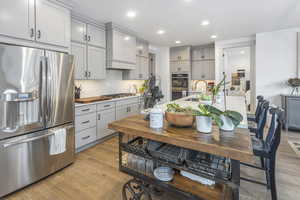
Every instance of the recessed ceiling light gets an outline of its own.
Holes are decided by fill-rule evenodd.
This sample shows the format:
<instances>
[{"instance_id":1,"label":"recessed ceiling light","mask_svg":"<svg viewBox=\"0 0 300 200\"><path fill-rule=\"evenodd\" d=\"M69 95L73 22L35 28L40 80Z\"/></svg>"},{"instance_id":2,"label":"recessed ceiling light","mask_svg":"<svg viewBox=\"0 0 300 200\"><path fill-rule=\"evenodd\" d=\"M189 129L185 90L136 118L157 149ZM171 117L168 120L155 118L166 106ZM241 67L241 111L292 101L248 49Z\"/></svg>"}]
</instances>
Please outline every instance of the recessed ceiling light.
<instances>
[{"instance_id":1,"label":"recessed ceiling light","mask_svg":"<svg viewBox=\"0 0 300 200\"><path fill-rule=\"evenodd\" d=\"M242 54L245 54L245 51L243 50L239 52Z\"/></svg>"},{"instance_id":2,"label":"recessed ceiling light","mask_svg":"<svg viewBox=\"0 0 300 200\"><path fill-rule=\"evenodd\" d=\"M217 35L211 35L211 39L216 39L217 37Z\"/></svg>"},{"instance_id":3,"label":"recessed ceiling light","mask_svg":"<svg viewBox=\"0 0 300 200\"><path fill-rule=\"evenodd\" d=\"M180 44L182 42L178 40L174 42L177 44Z\"/></svg>"},{"instance_id":4,"label":"recessed ceiling light","mask_svg":"<svg viewBox=\"0 0 300 200\"><path fill-rule=\"evenodd\" d=\"M157 34L161 35L165 33L165 31L163 30L159 30L158 29Z\"/></svg>"},{"instance_id":5,"label":"recessed ceiling light","mask_svg":"<svg viewBox=\"0 0 300 200\"><path fill-rule=\"evenodd\" d=\"M131 39L130 38L129 36L125 36L127 37L123 37L125 38L123 39L127 41Z\"/></svg>"},{"instance_id":6,"label":"recessed ceiling light","mask_svg":"<svg viewBox=\"0 0 300 200\"><path fill-rule=\"evenodd\" d=\"M191 2L193 0L183 0L186 2Z\"/></svg>"},{"instance_id":7,"label":"recessed ceiling light","mask_svg":"<svg viewBox=\"0 0 300 200\"><path fill-rule=\"evenodd\" d=\"M127 17L132 18L136 17L136 12L134 11L128 11L126 15Z\"/></svg>"},{"instance_id":8,"label":"recessed ceiling light","mask_svg":"<svg viewBox=\"0 0 300 200\"><path fill-rule=\"evenodd\" d=\"M202 21L201 25L204 26L206 26L210 24L211 23L207 20L203 20L205 21Z\"/></svg>"}]
</instances>

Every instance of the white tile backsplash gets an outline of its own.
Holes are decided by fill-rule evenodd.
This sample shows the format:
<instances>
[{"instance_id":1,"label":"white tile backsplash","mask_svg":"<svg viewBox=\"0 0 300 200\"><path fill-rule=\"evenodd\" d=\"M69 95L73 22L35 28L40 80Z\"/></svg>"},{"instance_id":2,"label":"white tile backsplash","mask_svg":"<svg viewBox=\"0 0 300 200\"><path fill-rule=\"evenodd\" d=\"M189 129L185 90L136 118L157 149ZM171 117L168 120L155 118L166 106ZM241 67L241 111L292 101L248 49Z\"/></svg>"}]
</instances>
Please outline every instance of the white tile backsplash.
<instances>
[{"instance_id":1,"label":"white tile backsplash","mask_svg":"<svg viewBox=\"0 0 300 200\"><path fill-rule=\"evenodd\" d=\"M122 71L120 70L107 70L106 80L76 80L75 83L76 86L81 86L82 90L81 94L81 98L90 97L108 94L119 93L124 93L131 92L133 85L137 85L137 88L141 87L144 82L145 81L137 80L122 80Z\"/></svg>"}]
</instances>

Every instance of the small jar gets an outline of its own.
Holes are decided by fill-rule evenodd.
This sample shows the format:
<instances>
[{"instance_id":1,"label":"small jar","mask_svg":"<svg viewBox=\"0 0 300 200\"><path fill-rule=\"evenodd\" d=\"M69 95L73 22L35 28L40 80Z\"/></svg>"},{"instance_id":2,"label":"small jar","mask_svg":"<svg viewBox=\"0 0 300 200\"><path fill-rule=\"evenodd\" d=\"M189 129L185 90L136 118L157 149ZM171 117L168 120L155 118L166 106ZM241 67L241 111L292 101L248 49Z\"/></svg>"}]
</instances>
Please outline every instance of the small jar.
<instances>
[{"instance_id":1,"label":"small jar","mask_svg":"<svg viewBox=\"0 0 300 200\"><path fill-rule=\"evenodd\" d=\"M153 108L152 110L151 108L150 115L150 128L157 129L163 128L163 113L162 109L157 108Z\"/></svg>"}]
</instances>

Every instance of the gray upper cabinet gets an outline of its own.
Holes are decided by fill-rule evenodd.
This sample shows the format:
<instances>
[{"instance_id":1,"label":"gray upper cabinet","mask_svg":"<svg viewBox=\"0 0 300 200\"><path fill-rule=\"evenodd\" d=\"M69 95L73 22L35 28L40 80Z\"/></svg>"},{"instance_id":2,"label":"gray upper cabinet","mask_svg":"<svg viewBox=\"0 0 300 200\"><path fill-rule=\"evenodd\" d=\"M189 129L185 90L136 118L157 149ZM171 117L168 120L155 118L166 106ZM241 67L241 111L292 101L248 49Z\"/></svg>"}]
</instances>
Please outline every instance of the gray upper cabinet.
<instances>
[{"instance_id":1,"label":"gray upper cabinet","mask_svg":"<svg viewBox=\"0 0 300 200\"><path fill-rule=\"evenodd\" d=\"M34 0L22 0L24 1L16 0L1 0L0 13L9 13L9 17L0 17L0 33L1 35L10 36L18 38L30 40L34 40L35 38L35 31Z\"/></svg>"},{"instance_id":2,"label":"gray upper cabinet","mask_svg":"<svg viewBox=\"0 0 300 200\"><path fill-rule=\"evenodd\" d=\"M193 61L204 60L211 60L215 59L215 54L214 47L212 46L197 46L192 48L192 59Z\"/></svg>"},{"instance_id":3,"label":"gray upper cabinet","mask_svg":"<svg viewBox=\"0 0 300 200\"><path fill-rule=\"evenodd\" d=\"M87 40L89 45L91 45L106 48L106 41L105 30L89 24L87 24Z\"/></svg>"},{"instance_id":4,"label":"gray upper cabinet","mask_svg":"<svg viewBox=\"0 0 300 200\"><path fill-rule=\"evenodd\" d=\"M74 75L76 80L80 80L87 79L87 67L86 50L86 46L87 45L83 44L72 42L71 45L71 51L75 58L74 57L75 66L75 70Z\"/></svg>"},{"instance_id":5,"label":"gray upper cabinet","mask_svg":"<svg viewBox=\"0 0 300 200\"><path fill-rule=\"evenodd\" d=\"M180 46L178 47L171 47L170 50L170 71L173 73L178 73L182 72L189 73L191 70L191 47L189 46Z\"/></svg>"},{"instance_id":6,"label":"gray upper cabinet","mask_svg":"<svg viewBox=\"0 0 300 200\"><path fill-rule=\"evenodd\" d=\"M136 68L136 37L129 33L120 29L120 28L116 27L111 23L107 23L106 25L107 47L107 68L114 69L127 69L131 70Z\"/></svg>"},{"instance_id":7,"label":"gray upper cabinet","mask_svg":"<svg viewBox=\"0 0 300 200\"><path fill-rule=\"evenodd\" d=\"M72 41L82 43L86 43L86 23L73 19L72 18L71 28L72 32L71 30L71 35Z\"/></svg>"},{"instance_id":8,"label":"gray upper cabinet","mask_svg":"<svg viewBox=\"0 0 300 200\"><path fill-rule=\"evenodd\" d=\"M192 80L214 80L215 78L215 61L211 60L206 60L202 61L193 61L192 64Z\"/></svg>"},{"instance_id":9,"label":"gray upper cabinet","mask_svg":"<svg viewBox=\"0 0 300 200\"><path fill-rule=\"evenodd\" d=\"M91 80L100 80L106 78L106 52L105 31L99 26L91 25L76 19L72 19L72 37L71 52L75 57L75 80L84 80L86 79Z\"/></svg>"},{"instance_id":10,"label":"gray upper cabinet","mask_svg":"<svg viewBox=\"0 0 300 200\"><path fill-rule=\"evenodd\" d=\"M213 45L206 45L202 46L196 46L192 47L192 65L191 76L192 80L214 80L215 78L215 50Z\"/></svg>"},{"instance_id":11,"label":"gray upper cabinet","mask_svg":"<svg viewBox=\"0 0 300 200\"><path fill-rule=\"evenodd\" d=\"M72 24L71 28L72 32L72 37L71 37L73 42L85 43L85 44L98 47L105 48L106 48L106 39L104 27L96 26L97 25L88 24L79 20L73 19L72 20Z\"/></svg>"},{"instance_id":12,"label":"gray upper cabinet","mask_svg":"<svg viewBox=\"0 0 300 200\"><path fill-rule=\"evenodd\" d=\"M37 1L33 0L1 0L0 13L9 13L9 17L0 17L0 34L3 35L13 37L13 38L29 40L44 44L67 48L70 46L70 10L62 6L46 0L41 0Z\"/></svg>"},{"instance_id":13,"label":"gray upper cabinet","mask_svg":"<svg viewBox=\"0 0 300 200\"><path fill-rule=\"evenodd\" d=\"M88 56L88 79L95 80L105 79L106 77L106 68L105 64L106 64L105 60L106 54L105 49L91 46L88 46L87 56Z\"/></svg>"},{"instance_id":14,"label":"gray upper cabinet","mask_svg":"<svg viewBox=\"0 0 300 200\"><path fill-rule=\"evenodd\" d=\"M137 40L136 49L136 68L132 70L127 70L123 71L123 79L126 80L147 80L149 77L149 43L145 41L141 40Z\"/></svg>"},{"instance_id":15,"label":"gray upper cabinet","mask_svg":"<svg viewBox=\"0 0 300 200\"><path fill-rule=\"evenodd\" d=\"M180 61L171 61L170 64L170 71L173 73L178 73L182 72L185 73L189 73L191 70L191 61L189 60L184 60Z\"/></svg>"},{"instance_id":16,"label":"gray upper cabinet","mask_svg":"<svg viewBox=\"0 0 300 200\"><path fill-rule=\"evenodd\" d=\"M170 50L170 61L182 61L191 60L191 47L189 46L182 46L178 47L171 47Z\"/></svg>"}]
</instances>

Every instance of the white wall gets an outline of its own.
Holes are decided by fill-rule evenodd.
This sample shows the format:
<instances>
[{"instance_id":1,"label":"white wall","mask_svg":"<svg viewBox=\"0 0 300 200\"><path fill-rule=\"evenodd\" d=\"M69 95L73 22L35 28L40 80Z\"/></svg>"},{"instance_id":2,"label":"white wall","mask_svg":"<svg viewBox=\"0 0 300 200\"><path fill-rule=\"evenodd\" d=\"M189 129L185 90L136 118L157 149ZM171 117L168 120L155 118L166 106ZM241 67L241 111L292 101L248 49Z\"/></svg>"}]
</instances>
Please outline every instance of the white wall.
<instances>
[{"instance_id":1,"label":"white wall","mask_svg":"<svg viewBox=\"0 0 300 200\"><path fill-rule=\"evenodd\" d=\"M271 103L276 105L280 105L280 94L288 94L291 92L290 88L286 86L286 81L290 78L296 77L297 67L297 32L300 32L300 28L293 29L283 30L271 32L261 33L256 34L256 94L265 96Z\"/></svg>"},{"instance_id":2,"label":"white wall","mask_svg":"<svg viewBox=\"0 0 300 200\"><path fill-rule=\"evenodd\" d=\"M162 100L162 102L166 102L170 101L171 97L170 88L170 81L171 73L170 75L169 56L169 47L155 46L150 46L150 52L156 54L156 76L160 81L161 82L160 84L162 92L164 96L164 97Z\"/></svg>"}]
</instances>

